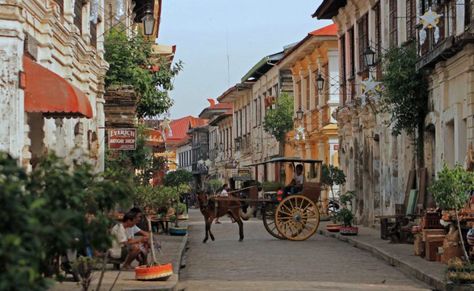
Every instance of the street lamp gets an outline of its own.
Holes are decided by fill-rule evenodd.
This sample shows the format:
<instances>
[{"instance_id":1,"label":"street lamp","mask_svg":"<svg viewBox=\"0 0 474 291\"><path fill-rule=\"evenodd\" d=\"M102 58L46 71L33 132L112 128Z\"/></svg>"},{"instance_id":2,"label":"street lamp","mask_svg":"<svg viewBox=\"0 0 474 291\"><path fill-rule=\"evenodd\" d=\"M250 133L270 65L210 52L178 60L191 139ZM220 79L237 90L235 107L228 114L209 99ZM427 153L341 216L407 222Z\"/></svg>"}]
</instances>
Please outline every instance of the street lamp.
<instances>
[{"instance_id":1,"label":"street lamp","mask_svg":"<svg viewBox=\"0 0 474 291\"><path fill-rule=\"evenodd\" d=\"M298 120L302 120L303 119L303 115L304 113L301 108L301 106L298 110L297 112L296 110L296 116Z\"/></svg>"},{"instance_id":2,"label":"street lamp","mask_svg":"<svg viewBox=\"0 0 474 291\"><path fill-rule=\"evenodd\" d=\"M325 81L321 74L319 73L317 78L316 79L318 92L320 93L323 89L324 87L324 83Z\"/></svg>"},{"instance_id":3,"label":"street lamp","mask_svg":"<svg viewBox=\"0 0 474 291\"><path fill-rule=\"evenodd\" d=\"M375 53L369 46L364 50L363 54L365 62L365 63L369 68L374 66L375 64Z\"/></svg>"},{"instance_id":4,"label":"street lamp","mask_svg":"<svg viewBox=\"0 0 474 291\"><path fill-rule=\"evenodd\" d=\"M154 28L155 20L153 16L153 12L150 6L151 5L148 5L143 18L142 19L143 24L144 28L144 34L148 36L152 35L153 33Z\"/></svg>"}]
</instances>

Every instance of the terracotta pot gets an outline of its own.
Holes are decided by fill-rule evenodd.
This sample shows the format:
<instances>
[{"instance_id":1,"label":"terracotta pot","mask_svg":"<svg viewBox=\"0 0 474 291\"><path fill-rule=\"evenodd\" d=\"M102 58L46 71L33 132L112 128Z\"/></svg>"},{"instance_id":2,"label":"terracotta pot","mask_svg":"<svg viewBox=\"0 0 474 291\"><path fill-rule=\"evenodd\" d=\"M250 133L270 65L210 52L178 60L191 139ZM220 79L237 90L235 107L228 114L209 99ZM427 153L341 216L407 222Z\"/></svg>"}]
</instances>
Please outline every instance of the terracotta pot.
<instances>
[{"instance_id":1,"label":"terracotta pot","mask_svg":"<svg viewBox=\"0 0 474 291\"><path fill-rule=\"evenodd\" d=\"M327 225L326 226L326 230L329 232L339 232L339 231L341 227L341 225L337 224L329 224Z\"/></svg>"},{"instance_id":2,"label":"terracotta pot","mask_svg":"<svg viewBox=\"0 0 474 291\"><path fill-rule=\"evenodd\" d=\"M146 267L148 266L140 266L135 268L135 276L136 280L165 280L170 277L173 273L172 263L169 263L169 264Z\"/></svg>"},{"instance_id":3,"label":"terracotta pot","mask_svg":"<svg viewBox=\"0 0 474 291\"><path fill-rule=\"evenodd\" d=\"M343 235L357 235L358 233L358 227L354 227L350 226L351 227L342 226L340 229L340 234Z\"/></svg>"}]
</instances>

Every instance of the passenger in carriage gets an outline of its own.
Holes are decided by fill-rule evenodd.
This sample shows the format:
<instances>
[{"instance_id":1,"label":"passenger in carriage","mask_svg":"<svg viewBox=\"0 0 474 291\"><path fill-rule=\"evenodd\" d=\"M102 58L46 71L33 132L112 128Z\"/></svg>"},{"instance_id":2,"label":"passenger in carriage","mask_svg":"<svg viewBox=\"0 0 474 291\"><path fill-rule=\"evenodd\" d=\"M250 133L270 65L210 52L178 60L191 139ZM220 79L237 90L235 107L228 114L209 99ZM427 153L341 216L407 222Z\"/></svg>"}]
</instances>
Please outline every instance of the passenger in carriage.
<instances>
[{"instance_id":1,"label":"passenger in carriage","mask_svg":"<svg viewBox=\"0 0 474 291\"><path fill-rule=\"evenodd\" d=\"M285 187L284 192L285 196L289 194L295 194L301 192L302 190L304 179L303 170L304 168L302 164L297 164L295 170L295 174L290 184Z\"/></svg>"}]
</instances>

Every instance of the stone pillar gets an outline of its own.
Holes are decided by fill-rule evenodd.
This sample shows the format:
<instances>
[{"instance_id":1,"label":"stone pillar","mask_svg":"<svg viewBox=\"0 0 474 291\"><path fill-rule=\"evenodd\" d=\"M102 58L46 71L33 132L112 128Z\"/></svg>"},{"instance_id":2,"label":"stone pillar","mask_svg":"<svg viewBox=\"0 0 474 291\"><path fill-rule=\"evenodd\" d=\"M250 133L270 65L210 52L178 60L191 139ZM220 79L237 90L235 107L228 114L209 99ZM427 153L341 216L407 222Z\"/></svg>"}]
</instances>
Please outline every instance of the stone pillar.
<instances>
[{"instance_id":1,"label":"stone pillar","mask_svg":"<svg viewBox=\"0 0 474 291\"><path fill-rule=\"evenodd\" d=\"M17 0L9 0L7 5L4 0L0 5L0 120L0 151L5 151L11 154L14 158L22 159L23 147L25 139L25 133L24 126L25 122L24 111L24 93L19 84L19 74L22 69L23 41L24 43L23 22L24 20L21 14L21 1Z\"/></svg>"}]
</instances>

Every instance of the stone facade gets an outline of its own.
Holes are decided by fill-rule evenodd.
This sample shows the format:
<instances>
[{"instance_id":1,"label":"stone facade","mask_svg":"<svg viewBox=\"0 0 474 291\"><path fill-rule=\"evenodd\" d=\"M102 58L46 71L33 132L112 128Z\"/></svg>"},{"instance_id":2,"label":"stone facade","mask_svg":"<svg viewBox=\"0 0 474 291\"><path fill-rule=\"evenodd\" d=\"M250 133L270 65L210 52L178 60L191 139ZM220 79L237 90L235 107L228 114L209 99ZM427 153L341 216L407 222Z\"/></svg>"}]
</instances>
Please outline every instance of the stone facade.
<instances>
[{"instance_id":1,"label":"stone facade","mask_svg":"<svg viewBox=\"0 0 474 291\"><path fill-rule=\"evenodd\" d=\"M73 6L73 1L66 0L50 1L31 1L1 0L0 5L0 59L2 63L0 70L0 114L3 121L0 127L0 150L4 150L21 159L24 166L28 169L42 155L47 151L54 151L58 156L70 159L76 156L93 163L98 171L103 169L104 151L104 119L103 78L108 67L103 58L104 51L103 46L103 10L95 10L91 7L104 6L102 0L77 3ZM42 66L56 73L86 94L92 106L93 112L93 119L63 118L46 118L40 113L25 113L23 88L18 83L20 79L19 75L23 68L22 57L27 54ZM54 87L50 90L54 94Z\"/></svg>"},{"instance_id":2,"label":"stone facade","mask_svg":"<svg viewBox=\"0 0 474 291\"><path fill-rule=\"evenodd\" d=\"M363 51L369 46L374 50L379 58L387 48L401 45L407 42L415 42L419 53L418 69L427 69L430 81L428 114L425 121L424 166L427 170L427 179L428 185L444 163L450 166L465 162L467 150L473 139L473 97L472 88L473 80L471 67L473 63L472 40L472 3L463 1L457 2L448 1L430 8L442 15L439 24L439 34L434 33L434 28L423 32L420 23L420 18L428 9L431 1L420 0L404 1L341 1L325 0L313 16L332 20L339 25L339 40L341 83L340 106L337 113L341 146L340 163L348 178L344 189L357 191L355 208L361 222L369 225L374 223L377 215L393 214L395 204L403 203L409 172L416 167L416 157L412 139L405 134L396 137L391 134L391 128L385 125L389 118L386 114L378 113L376 100L371 100L367 106L360 106L361 82L371 74L374 78L380 78L382 72L380 66L369 72L363 59ZM432 205L432 197L428 194L425 198L425 207ZM415 178L419 189L419 177ZM422 41L426 35L426 41Z\"/></svg>"},{"instance_id":3,"label":"stone facade","mask_svg":"<svg viewBox=\"0 0 474 291\"><path fill-rule=\"evenodd\" d=\"M383 215L394 214L396 205L404 202L406 184L410 170L414 168L415 154L412 144L412 140L404 134L398 137L392 136L390 126L386 126L389 116L375 112L376 103L374 99L363 106L360 99L362 92L362 81L366 80L370 73L375 79L381 76L378 70L370 71L363 60L363 53L369 45L376 51L379 58L383 50L392 45L400 45L407 40L405 21L395 15L405 15L405 1L368 1L350 0L345 4L339 1L336 6L326 9L328 3L334 1L324 1L314 15L320 18L332 19L338 26L339 51L340 99L340 106L336 113L337 122L339 127L339 159L340 165L347 177L347 181L341 192L354 190L357 196L354 205L359 224L370 225L375 223L377 215ZM399 3L394 7L393 3Z\"/></svg>"},{"instance_id":4,"label":"stone facade","mask_svg":"<svg viewBox=\"0 0 474 291\"><path fill-rule=\"evenodd\" d=\"M288 70L282 70L280 66L276 63L267 71L263 70L263 74L252 83L252 103L251 118L250 122L252 126L251 137L252 159L253 163L260 163L271 159L280 155L280 146L278 141L270 134L265 131L263 124L266 114L277 100L286 84L285 82L291 84L291 72ZM277 181L279 174L275 163L259 165L254 177L259 181ZM292 86L284 93L292 94ZM282 53L275 62L277 62L283 55Z\"/></svg>"}]
</instances>

